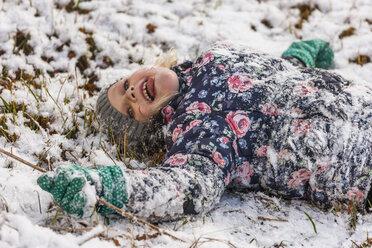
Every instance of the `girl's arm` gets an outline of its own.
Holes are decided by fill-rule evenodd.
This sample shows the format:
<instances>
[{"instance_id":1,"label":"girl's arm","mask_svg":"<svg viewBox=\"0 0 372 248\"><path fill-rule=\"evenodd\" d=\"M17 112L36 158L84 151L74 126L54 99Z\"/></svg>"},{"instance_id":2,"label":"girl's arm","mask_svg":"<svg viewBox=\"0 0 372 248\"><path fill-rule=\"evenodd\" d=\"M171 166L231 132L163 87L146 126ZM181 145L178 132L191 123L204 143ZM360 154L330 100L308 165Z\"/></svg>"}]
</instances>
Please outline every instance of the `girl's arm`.
<instances>
[{"instance_id":1,"label":"girl's arm","mask_svg":"<svg viewBox=\"0 0 372 248\"><path fill-rule=\"evenodd\" d=\"M191 123L184 122L183 126L178 125L169 135L174 142L161 166L140 171L125 170L124 174L127 184L128 201L126 205L127 210L139 216L147 218L153 221L160 221L176 219L188 214L197 214L209 211L218 203L225 187L233 177L233 172L236 164L234 153L236 145L236 138L230 127L226 123L223 118L216 118L210 119L206 114L202 121L191 121Z\"/></svg>"},{"instance_id":2,"label":"girl's arm","mask_svg":"<svg viewBox=\"0 0 372 248\"><path fill-rule=\"evenodd\" d=\"M172 220L177 219L189 214L197 214L209 211L219 200L224 190L223 173L210 159L196 154L187 155L182 153L178 153L173 155L170 162L174 164L171 168L168 163L165 167L150 168L142 171L134 170L124 170L124 176L127 182L126 186L128 197L125 209L138 216L154 222Z\"/></svg>"}]
</instances>

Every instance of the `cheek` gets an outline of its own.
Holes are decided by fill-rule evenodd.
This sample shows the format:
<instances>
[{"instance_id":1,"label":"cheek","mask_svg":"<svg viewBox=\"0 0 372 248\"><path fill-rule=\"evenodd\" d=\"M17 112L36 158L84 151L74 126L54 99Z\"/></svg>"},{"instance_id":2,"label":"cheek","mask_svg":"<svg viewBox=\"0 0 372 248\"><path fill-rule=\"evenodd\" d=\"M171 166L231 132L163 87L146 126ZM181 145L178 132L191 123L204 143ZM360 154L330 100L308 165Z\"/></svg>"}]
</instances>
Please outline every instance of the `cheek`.
<instances>
[{"instance_id":1,"label":"cheek","mask_svg":"<svg viewBox=\"0 0 372 248\"><path fill-rule=\"evenodd\" d=\"M178 91L178 87L179 87L178 83L178 79L176 75L174 75L170 72L168 72L161 75L160 79L160 83L162 87L160 88L165 92L171 92Z\"/></svg>"},{"instance_id":2,"label":"cheek","mask_svg":"<svg viewBox=\"0 0 372 248\"><path fill-rule=\"evenodd\" d=\"M148 120L153 114L154 111L152 106L150 105L140 105L139 107L139 111L143 114L141 115Z\"/></svg>"}]
</instances>

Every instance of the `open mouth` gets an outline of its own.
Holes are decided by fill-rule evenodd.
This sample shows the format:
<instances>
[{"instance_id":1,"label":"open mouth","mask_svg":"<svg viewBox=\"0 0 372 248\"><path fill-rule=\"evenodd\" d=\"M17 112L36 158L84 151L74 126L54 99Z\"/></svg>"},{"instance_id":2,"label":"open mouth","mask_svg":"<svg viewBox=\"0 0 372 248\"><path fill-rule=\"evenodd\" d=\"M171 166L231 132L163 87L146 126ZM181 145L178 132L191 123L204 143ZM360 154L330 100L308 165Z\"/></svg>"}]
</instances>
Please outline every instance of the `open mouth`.
<instances>
[{"instance_id":1,"label":"open mouth","mask_svg":"<svg viewBox=\"0 0 372 248\"><path fill-rule=\"evenodd\" d=\"M143 94L146 99L147 100L151 102L154 101L155 95L154 81L154 77L150 77L143 83L143 87L142 90Z\"/></svg>"}]
</instances>

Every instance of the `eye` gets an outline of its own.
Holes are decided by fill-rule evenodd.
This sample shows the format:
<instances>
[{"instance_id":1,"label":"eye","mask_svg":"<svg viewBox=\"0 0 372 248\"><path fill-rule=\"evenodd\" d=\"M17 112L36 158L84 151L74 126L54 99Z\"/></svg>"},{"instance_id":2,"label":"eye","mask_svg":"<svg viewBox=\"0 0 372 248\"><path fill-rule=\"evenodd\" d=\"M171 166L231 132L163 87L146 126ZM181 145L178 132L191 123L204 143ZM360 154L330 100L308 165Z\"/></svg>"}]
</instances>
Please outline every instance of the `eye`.
<instances>
[{"instance_id":1,"label":"eye","mask_svg":"<svg viewBox=\"0 0 372 248\"><path fill-rule=\"evenodd\" d=\"M130 81L126 80L125 79L124 86L125 91L127 91L129 87L129 82Z\"/></svg>"},{"instance_id":2,"label":"eye","mask_svg":"<svg viewBox=\"0 0 372 248\"><path fill-rule=\"evenodd\" d=\"M132 109L130 107L128 110L128 116L133 119L134 117L134 113Z\"/></svg>"}]
</instances>

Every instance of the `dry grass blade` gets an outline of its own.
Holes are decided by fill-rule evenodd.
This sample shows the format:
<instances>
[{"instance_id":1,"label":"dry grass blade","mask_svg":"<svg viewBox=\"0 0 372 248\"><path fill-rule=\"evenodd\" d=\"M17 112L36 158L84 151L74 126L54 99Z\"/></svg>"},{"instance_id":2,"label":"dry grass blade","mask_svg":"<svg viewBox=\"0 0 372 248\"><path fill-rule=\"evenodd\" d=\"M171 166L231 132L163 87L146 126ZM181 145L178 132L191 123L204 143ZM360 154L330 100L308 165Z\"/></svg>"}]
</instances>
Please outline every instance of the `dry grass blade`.
<instances>
[{"instance_id":1,"label":"dry grass blade","mask_svg":"<svg viewBox=\"0 0 372 248\"><path fill-rule=\"evenodd\" d=\"M160 235L162 234L158 232L151 234L147 233L140 235L136 235L135 239L138 241L146 240L155 238L159 236Z\"/></svg>"},{"instance_id":2,"label":"dry grass blade","mask_svg":"<svg viewBox=\"0 0 372 248\"><path fill-rule=\"evenodd\" d=\"M103 145L102 147L102 143L100 146L104 152L111 160L115 165L117 165L113 158L110 156L104 147Z\"/></svg>"},{"instance_id":3,"label":"dry grass blade","mask_svg":"<svg viewBox=\"0 0 372 248\"><path fill-rule=\"evenodd\" d=\"M1 152L12 158L17 160L37 170L44 173L47 172L47 171L37 166L32 164L27 161L26 161L19 157L0 148L0 152Z\"/></svg>"},{"instance_id":4,"label":"dry grass blade","mask_svg":"<svg viewBox=\"0 0 372 248\"><path fill-rule=\"evenodd\" d=\"M124 149L123 162L126 163L126 153L127 139L127 131L128 127L127 125L125 129L124 140L124 145L123 143Z\"/></svg>"},{"instance_id":5,"label":"dry grass blade","mask_svg":"<svg viewBox=\"0 0 372 248\"><path fill-rule=\"evenodd\" d=\"M70 149L66 151L78 162L79 161L77 157L72 153L72 149L71 151Z\"/></svg>"},{"instance_id":6,"label":"dry grass blade","mask_svg":"<svg viewBox=\"0 0 372 248\"><path fill-rule=\"evenodd\" d=\"M29 117L27 118L31 118L29 119L33 121L33 122L39 129L42 133L43 136L47 136L47 134L43 127L39 124L40 123L36 121L29 113L25 112L23 113Z\"/></svg>"},{"instance_id":7,"label":"dry grass blade","mask_svg":"<svg viewBox=\"0 0 372 248\"><path fill-rule=\"evenodd\" d=\"M203 245L204 243L213 242L218 242L227 244L228 246L234 248L238 248L229 241L213 238L203 237L199 237L198 239L193 242L193 244L188 248L195 248L199 246L199 245ZM205 240L200 240L203 239Z\"/></svg>"},{"instance_id":8,"label":"dry grass blade","mask_svg":"<svg viewBox=\"0 0 372 248\"><path fill-rule=\"evenodd\" d=\"M80 246L93 239L103 234L106 230L103 230L93 235L78 243L79 247Z\"/></svg>"},{"instance_id":9,"label":"dry grass blade","mask_svg":"<svg viewBox=\"0 0 372 248\"><path fill-rule=\"evenodd\" d=\"M361 248L361 246L359 246L359 245L354 242L356 241L351 240L351 241L353 244L354 245L358 248Z\"/></svg>"},{"instance_id":10,"label":"dry grass blade","mask_svg":"<svg viewBox=\"0 0 372 248\"><path fill-rule=\"evenodd\" d=\"M166 235L173 238L174 239L182 242L186 242L185 241L171 234L166 231L159 228L152 224L141 219L136 217L133 215L122 210L106 201L102 199L98 199L99 202L110 208L115 210L118 213L125 217L127 217L131 219L132 220L145 225L157 231L162 234Z\"/></svg>"},{"instance_id":11,"label":"dry grass blade","mask_svg":"<svg viewBox=\"0 0 372 248\"><path fill-rule=\"evenodd\" d=\"M303 213L307 216L311 223L313 227L315 233L317 233L317 230L314 222L310 216L310 215L305 212Z\"/></svg>"},{"instance_id":12,"label":"dry grass blade","mask_svg":"<svg viewBox=\"0 0 372 248\"><path fill-rule=\"evenodd\" d=\"M258 216L258 219L261 220L273 221L284 222L288 222L288 220L282 219L268 218L262 216Z\"/></svg>"},{"instance_id":13,"label":"dry grass blade","mask_svg":"<svg viewBox=\"0 0 372 248\"><path fill-rule=\"evenodd\" d=\"M76 231L89 231L93 229L92 227L84 228L78 228L64 227L52 226L48 225L50 226L42 226L44 227L56 230L62 230L71 232Z\"/></svg>"},{"instance_id":14,"label":"dry grass blade","mask_svg":"<svg viewBox=\"0 0 372 248\"><path fill-rule=\"evenodd\" d=\"M0 194L0 198L1 204L0 205L1 209L0 207L0 212L4 211L8 212L9 211L7 203L5 198L1 195Z\"/></svg>"},{"instance_id":15,"label":"dry grass blade","mask_svg":"<svg viewBox=\"0 0 372 248\"><path fill-rule=\"evenodd\" d=\"M109 226L108 230L112 230L117 232L121 234L120 235L124 237L129 240L133 241L132 242L134 241L133 238L128 235L120 230L116 228L110 227Z\"/></svg>"}]
</instances>

